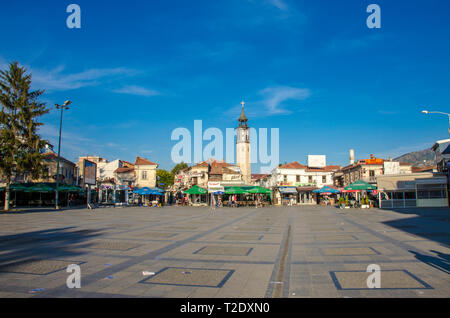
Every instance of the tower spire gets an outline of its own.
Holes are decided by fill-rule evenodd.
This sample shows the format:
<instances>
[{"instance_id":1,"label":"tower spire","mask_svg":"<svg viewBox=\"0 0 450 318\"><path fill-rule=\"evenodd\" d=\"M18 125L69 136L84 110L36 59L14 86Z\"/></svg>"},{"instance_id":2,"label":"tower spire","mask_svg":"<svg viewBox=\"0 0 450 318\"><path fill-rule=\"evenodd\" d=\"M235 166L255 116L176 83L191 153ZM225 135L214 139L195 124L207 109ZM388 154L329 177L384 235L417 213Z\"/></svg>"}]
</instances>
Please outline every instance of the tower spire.
<instances>
[{"instance_id":1,"label":"tower spire","mask_svg":"<svg viewBox=\"0 0 450 318\"><path fill-rule=\"evenodd\" d=\"M244 109L245 103L243 100L241 103L242 107L242 111L240 116L238 120L240 124L238 125L241 127L247 127L247 124L248 120L245 114Z\"/></svg>"}]
</instances>

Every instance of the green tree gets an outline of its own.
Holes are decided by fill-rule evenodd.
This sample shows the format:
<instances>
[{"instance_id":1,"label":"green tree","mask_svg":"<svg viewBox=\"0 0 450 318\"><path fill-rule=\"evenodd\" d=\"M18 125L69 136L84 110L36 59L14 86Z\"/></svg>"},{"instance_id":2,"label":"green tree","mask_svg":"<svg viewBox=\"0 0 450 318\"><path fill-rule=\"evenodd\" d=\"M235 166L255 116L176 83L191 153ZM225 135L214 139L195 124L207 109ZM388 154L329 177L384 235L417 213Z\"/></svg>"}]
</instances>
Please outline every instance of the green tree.
<instances>
[{"instance_id":1,"label":"green tree","mask_svg":"<svg viewBox=\"0 0 450 318\"><path fill-rule=\"evenodd\" d=\"M10 64L8 70L0 70L0 103L1 107L0 116L0 174L6 181L5 202L4 210L9 211L10 187L18 175L24 175L26 179L38 177L42 171L40 151L43 147L45 143L37 133L38 128L43 125L37 119L49 111L44 103L39 102L38 99L45 92L41 90L32 91L31 87L31 81L32 77L25 68L19 66L18 62L14 62Z\"/></svg>"},{"instance_id":2,"label":"green tree","mask_svg":"<svg viewBox=\"0 0 450 318\"><path fill-rule=\"evenodd\" d=\"M161 169L157 169L158 186L162 187L162 188L166 189L172 185L174 184L174 175L170 172L166 170Z\"/></svg>"},{"instance_id":3,"label":"green tree","mask_svg":"<svg viewBox=\"0 0 450 318\"><path fill-rule=\"evenodd\" d=\"M172 169L171 173L175 176L182 170L188 168L188 165L186 163L182 162L178 164Z\"/></svg>"}]
</instances>

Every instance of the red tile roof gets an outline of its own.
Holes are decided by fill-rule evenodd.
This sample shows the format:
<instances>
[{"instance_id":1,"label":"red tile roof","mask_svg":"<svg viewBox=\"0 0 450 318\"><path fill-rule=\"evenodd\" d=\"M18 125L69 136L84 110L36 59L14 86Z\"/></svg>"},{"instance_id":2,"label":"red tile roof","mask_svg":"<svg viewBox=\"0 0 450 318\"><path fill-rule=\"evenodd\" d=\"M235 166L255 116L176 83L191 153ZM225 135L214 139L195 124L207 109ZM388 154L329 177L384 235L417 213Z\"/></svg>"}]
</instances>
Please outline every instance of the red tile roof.
<instances>
[{"instance_id":1,"label":"red tile roof","mask_svg":"<svg viewBox=\"0 0 450 318\"><path fill-rule=\"evenodd\" d=\"M150 161L144 158L142 158L138 156L136 158L135 165L157 165L159 164Z\"/></svg>"},{"instance_id":2,"label":"red tile roof","mask_svg":"<svg viewBox=\"0 0 450 318\"><path fill-rule=\"evenodd\" d=\"M114 171L114 173L126 173L134 171L134 168L126 167L121 167L123 168L119 168Z\"/></svg>"},{"instance_id":3,"label":"red tile roof","mask_svg":"<svg viewBox=\"0 0 450 318\"><path fill-rule=\"evenodd\" d=\"M46 153L42 153L41 155L43 159L52 160L57 160L58 155L52 152L44 152ZM76 164L69 160L61 156L60 155L60 160L62 160L67 162L75 166L76 166Z\"/></svg>"},{"instance_id":4,"label":"red tile roof","mask_svg":"<svg viewBox=\"0 0 450 318\"><path fill-rule=\"evenodd\" d=\"M295 161L281 166L278 168L287 169L307 169L307 167Z\"/></svg>"},{"instance_id":5,"label":"red tile roof","mask_svg":"<svg viewBox=\"0 0 450 318\"><path fill-rule=\"evenodd\" d=\"M211 164L210 174L216 175L220 175L224 173L224 172L229 173L235 173L235 171L229 172L230 169L225 170L225 168L233 166L232 164L227 163L223 161L224 162L217 161L213 161Z\"/></svg>"},{"instance_id":6,"label":"red tile roof","mask_svg":"<svg viewBox=\"0 0 450 318\"><path fill-rule=\"evenodd\" d=\"M326 166L322 168L314 168L308 167L306 171L309 172L329 172L336 171L340 169L340 166L336 165L329 165L331 166Z\"/></svg>"},{"instance_id":7,"label":"red tile roof","mask_svg":"<svg viewBox=\"0 0 450 318\"><path fill-rule=\"evenodd\" d=\"M192 168L203 167L209 167L209 164L208 163L204 161L205 162L198 163L197 165L193 166L192 167Z\"/></svg>"},{"instance_id":8,"label":"red tile roof","mask_svg":"<svg viewBox=\"0 0 450 318\"><path fill-rule=\"evenodd\" d=\"M258 180L263 179L269 176L269 174L252 174L251 177L253 180Z\"/></svg>"},{"instance_id":9,"label":"red tile roof","mask_svg":"<svg viewBox=\"0 0 450 318\"><path fill-rule=\"evenodd\" d=\"M425 166L423 167L412 167L412 171L413 173L426 172L432 172L432 171L437 169L437 166Z\"/></svg>"},{"instance_id":10,"label":"red tile roof","mask_svg":"<svg viewBox=\"0 0 450 318\"><path fill-rule=\"evenodd\" d=\"M124 165L124 167L131 167L129 168L134 167L134 164L131 163L127 161L121 160L121 161Z\"/></svg>"}]
</instances>

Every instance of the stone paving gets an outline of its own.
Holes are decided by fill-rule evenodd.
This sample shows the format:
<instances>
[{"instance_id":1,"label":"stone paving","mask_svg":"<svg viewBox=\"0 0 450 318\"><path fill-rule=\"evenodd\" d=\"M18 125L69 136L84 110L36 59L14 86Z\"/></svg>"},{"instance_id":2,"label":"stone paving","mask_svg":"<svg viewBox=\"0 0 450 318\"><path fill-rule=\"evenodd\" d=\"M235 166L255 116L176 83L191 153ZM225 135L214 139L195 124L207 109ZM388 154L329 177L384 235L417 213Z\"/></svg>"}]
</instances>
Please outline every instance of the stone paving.
<instances>
[{"instance_id":1,"label":"stone paving","mask_svg":"<svg viewBox=\"0 0 450 318\"><path fill-rule=\"evenodd\" d=\"M43 210L27 210L20 212L0 213L0 297L145 297L204 298L323 297L450 297L450 209L370 210L342 210L332 207L305 206L299 207L238 208L226 208L214 210L207 208L181 207L148 208L138 207L121 208L79 209L61 211ZM81 267L81 289L69 289L65 283L70 274L66 270L71 263ZM381 270L381 288L369 289L366 282L370 274L366 268L371 264L377 264Z\"/></svg>"}]
</instances>

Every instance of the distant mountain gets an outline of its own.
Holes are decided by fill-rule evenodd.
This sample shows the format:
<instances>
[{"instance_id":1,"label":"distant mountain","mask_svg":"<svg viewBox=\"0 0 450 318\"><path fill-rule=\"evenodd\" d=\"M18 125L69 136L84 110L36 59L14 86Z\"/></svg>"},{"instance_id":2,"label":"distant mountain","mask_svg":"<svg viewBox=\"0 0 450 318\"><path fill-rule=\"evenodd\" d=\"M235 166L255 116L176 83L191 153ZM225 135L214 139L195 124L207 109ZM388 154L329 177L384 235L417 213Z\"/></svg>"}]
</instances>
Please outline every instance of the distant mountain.
<instances>
[{"instance_id":1,"label":"distant mountain","mask_svg":"<svg viewBox=\"0 0 450 318\"><path fill-rule=\"evenodd\" d=\"M425 150L408 153L394 159L394 161L405 162L413 164L415 166L421 167L422 166L426 166L435 165L435 153L430 149L425 149Z\"/></svg>"}]
</instances>

